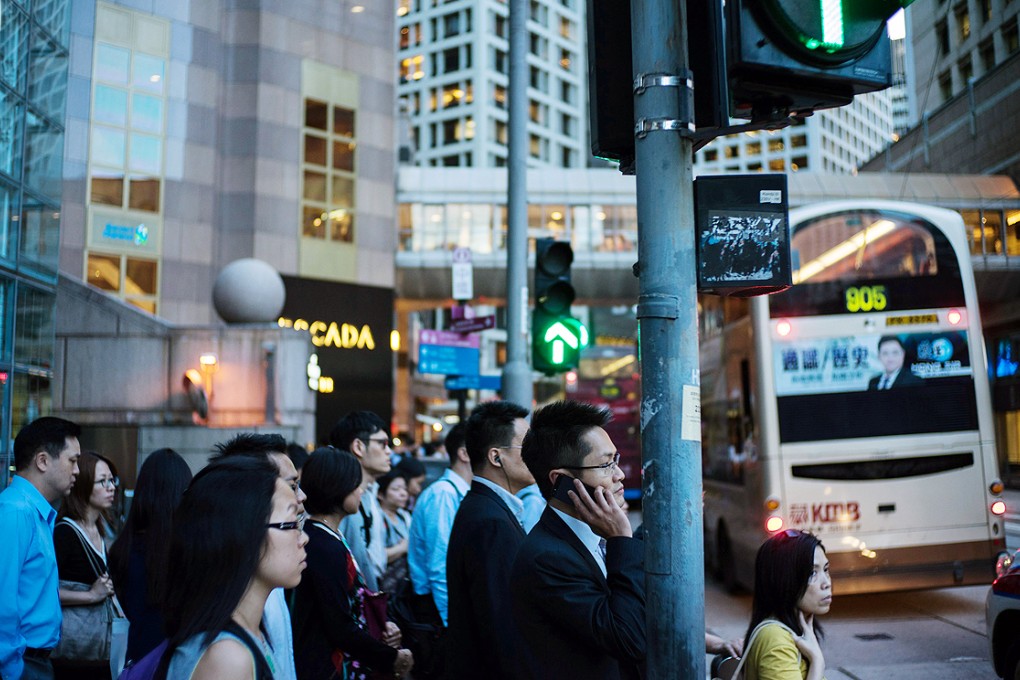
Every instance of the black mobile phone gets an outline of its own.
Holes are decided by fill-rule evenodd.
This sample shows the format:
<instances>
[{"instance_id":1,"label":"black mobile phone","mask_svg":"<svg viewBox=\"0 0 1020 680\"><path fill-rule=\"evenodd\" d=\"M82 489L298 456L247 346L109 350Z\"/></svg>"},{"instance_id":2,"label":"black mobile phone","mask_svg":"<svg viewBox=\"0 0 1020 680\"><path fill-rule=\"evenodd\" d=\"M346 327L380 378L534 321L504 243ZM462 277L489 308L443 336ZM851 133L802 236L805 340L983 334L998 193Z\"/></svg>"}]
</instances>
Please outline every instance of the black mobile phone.
<instances>
[{"instance_id":1,"label":"black mobile phone","mask_svg":"<svg viewBox=\"0 0 1020 680\"><path fill-rule=\"evenodd\" d=\"M554 493L553 497L565 503L570 506L573 506L573 502L567 492L573 490L577 494L574 482L575 478L565 475L559 475L553 488ZM582 482L584 487L593 500L595 499L595 489L592 487Z\"/></svg>"}]
</instances>

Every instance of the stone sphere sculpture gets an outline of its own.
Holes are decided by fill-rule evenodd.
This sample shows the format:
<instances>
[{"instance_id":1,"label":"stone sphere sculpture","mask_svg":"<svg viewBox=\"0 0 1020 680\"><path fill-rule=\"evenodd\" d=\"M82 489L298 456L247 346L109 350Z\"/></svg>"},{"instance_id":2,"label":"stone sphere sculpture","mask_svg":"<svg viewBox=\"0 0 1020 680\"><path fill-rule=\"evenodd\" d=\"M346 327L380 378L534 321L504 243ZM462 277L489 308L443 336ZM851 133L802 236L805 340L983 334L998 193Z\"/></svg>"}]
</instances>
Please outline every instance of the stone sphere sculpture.
<instances>
[{"instance_id":1,"label":"stone sphere sculpture","mask_svg":"<svg viewBox=\"0 0 1020 680\"><path fill-rule=\"evenodd\" d=\"M246 258L234 261L224 267L217 277L213 289L213 301L215 309L221 318L228 323L250 323L275 322L279 317L285 301L286 292L284 283L280 275L269 263L253 258Z\"/></svg>"}]
</instances>

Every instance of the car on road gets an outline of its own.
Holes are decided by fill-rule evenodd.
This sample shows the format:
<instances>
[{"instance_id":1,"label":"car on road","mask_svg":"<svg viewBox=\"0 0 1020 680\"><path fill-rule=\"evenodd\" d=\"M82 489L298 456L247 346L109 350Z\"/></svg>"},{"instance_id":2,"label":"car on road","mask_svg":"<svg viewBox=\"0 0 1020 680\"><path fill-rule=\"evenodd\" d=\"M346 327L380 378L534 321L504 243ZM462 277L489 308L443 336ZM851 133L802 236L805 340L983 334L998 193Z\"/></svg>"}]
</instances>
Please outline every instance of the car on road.
<instances>
[{"instance_id":1,"label":"car on road","mask_svg":"<svg viewBox=\"0 0 1020 680\"><path fill-rule=\"evenodd\" d=\"M1020 680L1020 551L1010 559L1001 561L997 571L999 575L994 581L986 598L986 615L987 635L991 648L991 657L994 668L999 677L1009 680Z\"/></svg>"}]
</instances>

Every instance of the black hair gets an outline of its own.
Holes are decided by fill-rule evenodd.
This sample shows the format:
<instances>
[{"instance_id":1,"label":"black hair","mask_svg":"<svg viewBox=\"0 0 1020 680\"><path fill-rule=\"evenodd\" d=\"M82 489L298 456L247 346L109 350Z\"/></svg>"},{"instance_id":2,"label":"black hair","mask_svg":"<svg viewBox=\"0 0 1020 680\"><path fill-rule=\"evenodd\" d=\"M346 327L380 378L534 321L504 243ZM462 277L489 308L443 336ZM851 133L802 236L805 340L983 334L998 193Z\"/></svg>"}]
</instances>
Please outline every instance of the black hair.
<instances>
[{"instance_id":1,"label":"black hair","mask_svg":"<svg viewBox=\"0 0 1020 680\"><path fill-rule=\"evenodd\" d=\"M205 633L203 644L208 645L227 624L255 574L266 544L266 527L272 511L272 501L279 475L277 467L266 457L231 456L212 462L195 476L174 513L167 567L168 577L162 611L171 648L175 648L192 636Z\"/></svg>"},{"instance_id":2,"label":"black hair","mask_svg":"<svg viewBox=\"0 0 1020 680\"><path fill-rule=\"evenodd\" d=\"M285 439L281 434L247 433L238 434L226 442L215 445L216 453L210 458L210 462L218 461L224 458L237 456L260 457L267 457L273 454L287 454L287 444Z\"/></svg>"},{"instance_id":3,"label":"black hair","mask_svg":"<svg viewBox=\"0 0 1020 680\"><path fill-rule=\"evenodd\" d=\"M117 477L117 468L111 460L94 451L83 452L78 460L79 471L74 484L61 506L58 518L66 517L82 524L87 516L96 479L97 466L100 461L106 463L113 477ZM109 510L101 510L97 518L96 525L100 535L105 534L107 524L111 521Z\"/></svg>"},{"instance_id":4,"label":"black hair","mask_svg":"<svg viewBox=\"0 0 1020 680\"><path fill-rule=\"evenodd\" d=\"M287 445L286 452L296 470L301 471L309 456L309 454L305 448L297 443L292 442Z\"/></svg>"},{"instance_id":5,"label":"black hair","mask_svg":"<svg viewBox=\"0 0 1020 680\"><path fill-rule=\"evenodd\" d=\"M312 452L302 471L301 487L307 497L304 504L306 512L315 515L331 514L342 511L343 501L362 483L363 473L360 463L353 454L330 447L323 447Z\"/></svg>"},{"instance_id":6,"label":"black hair","mask_svg":"<svg viewBox=\"0 0 1020 680\"><path fill-rule=\"evenodd\" d=\"M329 445L341 450L350 451L354 440L369 437L373 434L380 431L388 432L388 425L382 418L373 412L367 411L352 411L339 420L329 434Z\"/></svg>"},{"instance_id":7,"label":"black hair","mask_svg":"<svg viewBox=\"0 0 1020 680\"><path fill-rule=\"evenodd\" d=\"M172 449L164 448L153 452L144 461L139 472L130 509L124 527L109 551L109 573L119 596L123 601L126 595L124 589L129 578L129 564L133 541L145 537L145 556L146 599L149 605L158 606L166 582L166 564L169 550L172 516L192 478L192 472L183 458Z\"/></svg>"},{"instance_id":8,"label":"black hair","mask_svg":"<svg viewBox=\"0 0 1020 680\"><path fill-rule=\"evenodd\" d=\"M744 639L749 642L751 634L757 625L767 618L773 618L783 623L799 635L804 634L797 617L798 603L806 592L814 566L815 549L820 547L825 550L820 540L811 533L794 530L785 530L774 535L764 542L758 550L755 562L755 580L751 621ZM823 633L815 616L812 624L816 635L821 638Z\"/></svg>"},{"instance_id":9,"label":"black hair","mask_svg":"<svg viewBox=\"0 0 1020 680\"><path fill-rule=\"evenodd\" d=\"M465 445L466 422L460 422L451 429L444 440L444 444L450 461L451 468L458 462L457 451Z\"/></svg>"},{"instance_id":10,"label":"black hair","mask_svg":"<svg viewBox=\"0 0 1020 680\"><path fill-rule=\"evenodd\" d=\"M398 479L403 479L407 481L408 477L395 468L377 479L378 487L377 493L379 496L383 496L393 482Z\"/></svg>"},{"instance_id":11,"label":"black hair","mask_svg":"<svg viewBox=\"0 0 1020 680\"><path fill-rule=\"evenodd\" d=\"M408 480L427 475L425 465L417 459L405 456L390 470L394 472Z\"/></svg>"},{"instance_id":12,"label":"black hair","mask_svg":"<svg viewBox=\"0 0 1020 680\"><path fill-rule=\"evenodd\" d=\"M605 427L611 419L611 414L607 409L583 402L573 401L558 401L539 409L533 414L530 428L522 443L522 458L535 479L541 493L547 499L552 496L552 484L549 479L549 472L556 468L581 466L591 450L584 438L588 432L597 427Z\"/></svg>"},{"instance_id":13,"label":"black hair","mask_svg":"<svg viewBox=\"0 0 1020 680\"><path fill-rule=\"evenodd\" d=\"M518 419L527 417L528 411L517 404L507 401L491 401L476 406L466 422L465 442L473 471L478 472L484 469L488 450L494 447L509 445L514 435L514 423Z\"/></svg>"},{"instance_id":14,"label":"black hair","mask_svg":"<svg viewBox=\"0 0 1020 680\"><path fill-rule=\"evenodd\" d=\"M82 430L78 424L61 418L47 416L35 420L21 428L15 439L13 449L16 470L21 471L26 470L37 453L44 450L53 458L59 458L65 447L67 438L79 438Z\"/></svg>"},{"instance_id":15,"label":"black hair","mask_svg":"<svg viewBox=\"0 0 1020 680\"><path fill-rule=\"evenodd\" d=\"M904 342L899 336L895 335L884 335L879 338L876 348L880 349L882 345L887 342L896 342L905 353L907 350L906 344Z\"/></svg>"}]
</instances>

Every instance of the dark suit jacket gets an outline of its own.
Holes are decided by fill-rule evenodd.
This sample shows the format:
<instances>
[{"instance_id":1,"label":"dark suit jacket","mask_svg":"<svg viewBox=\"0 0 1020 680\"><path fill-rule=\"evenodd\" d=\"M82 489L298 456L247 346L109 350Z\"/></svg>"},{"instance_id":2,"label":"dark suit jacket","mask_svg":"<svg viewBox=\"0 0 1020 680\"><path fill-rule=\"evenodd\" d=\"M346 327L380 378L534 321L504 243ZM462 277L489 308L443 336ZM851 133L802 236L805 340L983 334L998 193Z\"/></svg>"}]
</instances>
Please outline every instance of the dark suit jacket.
<instances>
[{"instance_id":1,"label":"dark suit jacket","mask_svg":"<svg viewBox=\"0 0 1020 680\"><path fill-rule=\"evenodd\" d=\"M897 375L889 389L893 389L905 386L917 385L922 384L925 380L914 375L907 366L904 366ZM877 390L880 380L884 374L881 374L869 380L868 390Z\"/></svg>"},{"instance_id":2,"label":"dark suit jacket","mask_svg":"<svg viewBox=\"0 0 1020 680\"><path fill-rule=\"evenodd\" d=\"M515 555L525 536L524 530L506 503L491 489L475 480L459 507L451 532L447 556L448 624L445 646L448 651L448 677L454 679L500 678L519 679L518 660L522 652L519 635L513 623L510 601L509 574Z\"/></svg>"},{"instance_id":3,"label":"dark suit jacket","mask_svg":"<svg viewBox=\"0 0 1020 680\"><path fill-rule=\"evenodd\" d=\"M639 669L646 652L645 623L645 577L643 567L644 544L636 538L616 537L608 540L606 548L607 576L603 576L595 559L573 532L551 508L547 508L519 551L511 572L514 616L529 652L522 658L528 666L521 674L521 678L587 678L603 680L640 677Z\"/></svg>"}]
</instances>

